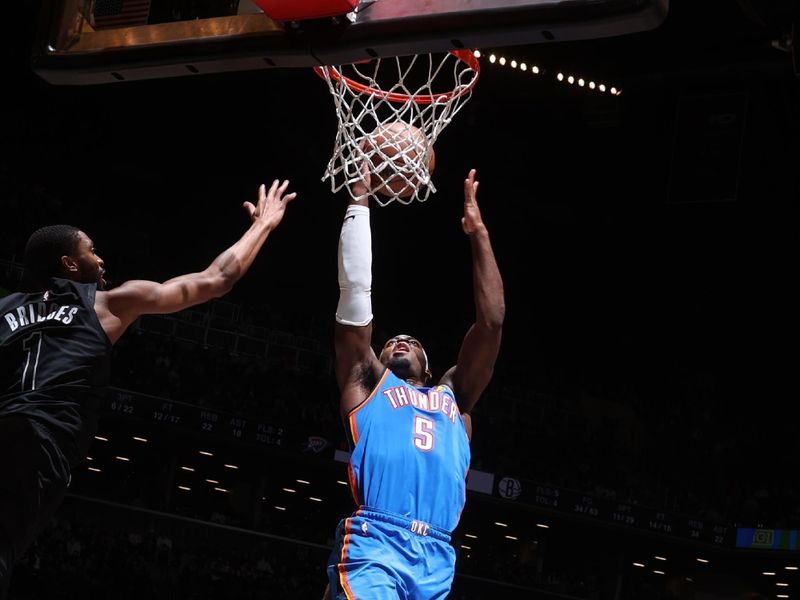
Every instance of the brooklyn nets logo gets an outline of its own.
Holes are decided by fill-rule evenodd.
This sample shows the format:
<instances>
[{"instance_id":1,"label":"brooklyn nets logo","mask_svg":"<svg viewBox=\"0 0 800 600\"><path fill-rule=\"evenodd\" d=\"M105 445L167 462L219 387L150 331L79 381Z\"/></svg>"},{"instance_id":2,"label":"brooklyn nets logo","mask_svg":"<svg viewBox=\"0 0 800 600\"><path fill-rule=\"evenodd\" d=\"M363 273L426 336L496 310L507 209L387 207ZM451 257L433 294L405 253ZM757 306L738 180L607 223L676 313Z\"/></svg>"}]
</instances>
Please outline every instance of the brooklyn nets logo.
<instances>
[{"instance_id":1,"label":"brooklyn nets logo","mask_svg":"<svg viewBox=\"0 0 800 600\"><path fill-rule=\"evenodd\" d=\"M519 481L513 478L505 477L498 483L498 492L502 497L513 500L517 499L522 491L522 487Z\"/></svg>"},{"instance_id":2,"label":"brooklyn nets logo","mask_svg":"<svg viewBox=\"0 0 800 600\"><path fill-rule=\"evenodd\" d=\"M753 535L752 547L757 548L766 548L770 549L773 548L775 539L775 531L767 529L756 529Z\"/></svg>"}]
</instances>

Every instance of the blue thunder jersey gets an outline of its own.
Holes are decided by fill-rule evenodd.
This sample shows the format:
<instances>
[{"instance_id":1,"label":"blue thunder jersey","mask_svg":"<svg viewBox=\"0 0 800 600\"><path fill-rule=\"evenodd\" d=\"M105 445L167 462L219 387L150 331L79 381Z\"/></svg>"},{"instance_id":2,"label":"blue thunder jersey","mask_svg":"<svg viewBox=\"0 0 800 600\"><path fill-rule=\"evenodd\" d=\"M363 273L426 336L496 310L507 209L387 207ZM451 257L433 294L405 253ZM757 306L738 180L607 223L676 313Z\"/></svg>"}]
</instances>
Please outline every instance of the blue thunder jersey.
<instances>
[{"instance_id":1,"label":"blue thunder jersey","mask_svg":"<svg viewBox=\"0 0 800 600\"><path fill-rule=\"evenodd\" d=\"M16 293L0 299L0 416L16 416L32 419L45 426L59 441L65 455L72 464L82 459L96 429L96 412L109 381L111 344L100 323L94 308L96 285L79 283L54 277L44 291L32 293Z\"/></svg>"},{"instance_id":2,"label":"blue thunder jersey","mask_svg":"<svg viewBox=\"0 0 800 600\"><path fill-rule=\"evenodd\" d=\"M415 388L386 369L375 388L365 401L348 415L347 424L353 445L350 464L350 484L357 504L395 513L452 532L457 525L465 502L465 483L470 461L469 440L452 389L443 385L427 388Z\"/></svg>"}]
</instances>

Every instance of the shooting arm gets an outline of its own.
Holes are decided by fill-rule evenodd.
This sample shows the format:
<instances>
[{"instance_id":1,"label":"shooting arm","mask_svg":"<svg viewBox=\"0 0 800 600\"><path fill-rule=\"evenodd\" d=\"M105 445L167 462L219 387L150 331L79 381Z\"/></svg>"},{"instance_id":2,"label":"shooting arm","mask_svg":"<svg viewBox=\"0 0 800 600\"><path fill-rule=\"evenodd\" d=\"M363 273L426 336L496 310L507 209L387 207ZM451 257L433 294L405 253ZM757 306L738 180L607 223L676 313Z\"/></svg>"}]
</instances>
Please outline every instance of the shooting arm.
<instances>
[{"instance_id":1,"label":"shooting arm","mask_svg":"<svg viewBox=\"0 0 800 600\"><path fill-rule=\"evenodd\" d=\"M356 184L353 190L357 198L350 202L343 220L338 249L338 276L340 295L336 311L335 344L337 381L342 395L342 412L346 413L363 400L363 374L370 369L376 370L377 359L371 347L372 325L371 286L371 265L372 261L371 242L370 213L366 196L361 197L360 191L366 192L369 186L367 182Z\"/></svg>"}]
</instances>

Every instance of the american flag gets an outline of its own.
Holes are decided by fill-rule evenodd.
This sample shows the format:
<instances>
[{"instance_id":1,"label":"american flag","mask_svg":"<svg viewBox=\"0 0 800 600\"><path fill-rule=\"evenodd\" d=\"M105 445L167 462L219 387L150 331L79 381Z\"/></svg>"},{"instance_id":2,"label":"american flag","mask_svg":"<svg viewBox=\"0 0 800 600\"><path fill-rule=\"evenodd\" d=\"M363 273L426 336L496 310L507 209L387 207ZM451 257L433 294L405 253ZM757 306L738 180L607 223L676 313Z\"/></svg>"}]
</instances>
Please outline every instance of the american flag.
<instances>
[{"instance_id":1,"label":"american flag","mask_svg":"<svg viewBox=\"0 0 800 600\"><path fill-rule=\"evenodd\" d=\"M151 4L151 0L96 0L93 14L94 18L94 29L101 29L115 28L146 24L148 19Z\"/></svg>"}]
</instances>

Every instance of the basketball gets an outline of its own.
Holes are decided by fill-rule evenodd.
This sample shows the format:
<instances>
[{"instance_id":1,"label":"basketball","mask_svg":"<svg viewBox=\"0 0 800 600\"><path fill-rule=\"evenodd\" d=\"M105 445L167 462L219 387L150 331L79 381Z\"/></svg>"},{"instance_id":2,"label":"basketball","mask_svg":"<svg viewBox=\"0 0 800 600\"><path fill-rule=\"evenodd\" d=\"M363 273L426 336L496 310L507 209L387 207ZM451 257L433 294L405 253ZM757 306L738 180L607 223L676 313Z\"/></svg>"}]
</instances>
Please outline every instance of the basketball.
<instances>
[{"instance_id":1,"label":"basketball","mask_svg":"<svg viewBox=\"0 0 800 600\"><path fill-rule=\"evenodd\" d=\"M369 155L372 165L372 189L379 194L403 198L411 196L419 187L419 169L421 165L414 167L419 160L426 161L428 172L432 173L435 167L435 153L426 136L419 128L401 121L396 121L391 123L379 125L365 141L365 152Z\"/></svg>"}]
</instances>

